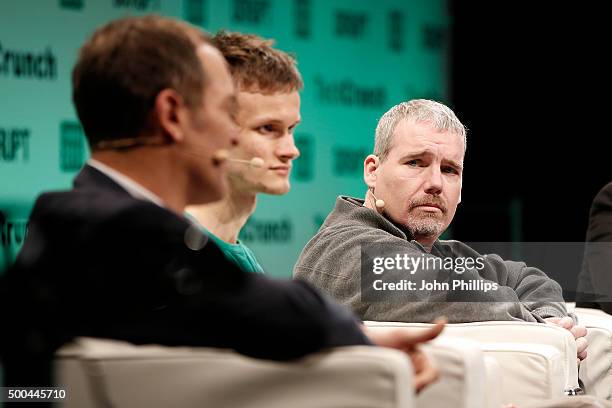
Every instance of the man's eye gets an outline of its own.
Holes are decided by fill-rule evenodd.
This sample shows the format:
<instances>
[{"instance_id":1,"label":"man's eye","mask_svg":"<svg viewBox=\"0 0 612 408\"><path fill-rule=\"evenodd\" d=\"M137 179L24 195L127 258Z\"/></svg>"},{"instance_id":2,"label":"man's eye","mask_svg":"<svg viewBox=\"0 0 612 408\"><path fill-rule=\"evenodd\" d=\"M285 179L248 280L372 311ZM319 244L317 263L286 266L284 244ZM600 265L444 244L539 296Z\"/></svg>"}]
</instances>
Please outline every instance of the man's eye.
<instances>
[{"instance_id":1,"label":"man's eye","mask_svg":"<svg viewBox=\"0 0 612 408\"><path fill-rule=\"evenodd\" d=\"M421 161L417 159L413 159L406 162L405 164L412 167L415 167L419 166L420 162Z\"/></svg>"},{"instance_id":2,"label":"man's eye","mask_svg":"<svg viewBox=\"0 0 612 408\"><path fill-rule=\"evenodd\" d=\"M455 168L451 167L446 167L442 168L442 170L443 173L452 174L459 174L457 170Z\"/></svg>"},{"instance_id":3,"label":"man's eye","mask_svg":"<svg viewBox=\"0 0 612 408\"><path fill-rule=\"evenodd\" d=\"M261 133L271 133L275 131L275 130L274 126L270 125L263 125L256 129Z\"/></svg>"}]
</instances>

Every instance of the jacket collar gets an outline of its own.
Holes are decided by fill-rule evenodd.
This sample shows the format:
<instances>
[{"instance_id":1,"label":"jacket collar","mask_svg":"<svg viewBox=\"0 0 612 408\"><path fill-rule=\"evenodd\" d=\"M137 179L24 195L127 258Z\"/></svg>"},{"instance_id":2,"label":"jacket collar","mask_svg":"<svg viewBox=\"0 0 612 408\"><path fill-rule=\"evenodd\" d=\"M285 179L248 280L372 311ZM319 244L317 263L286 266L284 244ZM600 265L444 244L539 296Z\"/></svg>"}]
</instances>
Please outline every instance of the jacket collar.
<instances>
[{"instance_id":1,"label":"jacket collar","mask_svg":"<svg viewBox=\"0 0 612 408\"><path fill-rule=\"evenodd\" d=\"M129 194L126 190L109 177L93 167L86 164L77 175L73 181L73 185L74 189L79 190L102 189L107 190L111 190L118 193Z\"/></svg>"},{"instance_id":2,"label":"jacket collar","mask_svg":"<svg viewBox=\"0 0 612 408\"><path fill-rule=\"evenodd\" d=\"M427 252L424 247L410 236L405 229L400 227L379 213L369 208L364 206L364 199L347 196L337 196L336 203L334 209L327 218L322 226L322 228L336 224L340 222L347 223L353 223L363 225L382 230L401 239L411 242ZM437 239L432 247L431 253L436 253L440 251L440 241Z\"/></svg>"}]
</instances>

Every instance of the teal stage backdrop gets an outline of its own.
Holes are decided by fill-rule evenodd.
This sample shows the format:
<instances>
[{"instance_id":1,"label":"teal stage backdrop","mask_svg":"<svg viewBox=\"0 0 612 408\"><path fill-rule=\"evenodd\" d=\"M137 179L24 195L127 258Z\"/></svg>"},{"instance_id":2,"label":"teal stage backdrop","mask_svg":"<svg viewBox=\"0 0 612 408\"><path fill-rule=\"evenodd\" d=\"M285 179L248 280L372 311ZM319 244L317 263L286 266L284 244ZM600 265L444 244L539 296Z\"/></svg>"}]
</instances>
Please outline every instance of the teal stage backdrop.
<instances>
[{"instance_id":1,"label":"teal stage backdrop","mask_svg":"<svg viewBox=\"0 0 612 408\"><path fill-rule=\"evenodd\" d=\"M155 13L181 18L211 31L224 28L276 39L278 48L296 54L305 83L302 99L302 123L295 133L301 156L295 163L290 193L283 197L261 196L257 210L244 229L241 238L255 251L267 272L276 276L289 276L300 250L319 227L339 194L362 196L365 190L362 178L362 160L372 150L374 129L378 118L391 106L406 99L424 97L446 101L448 94L449 17L446 0L13 0L0 0L0 269L4 270L14 257L27 233L27 218L35 197L43 190L66 189L88 155L86 144L71 101L70 74L80 45L95 28L108 21L122 16Z\"/></svg>"}]
</instances>

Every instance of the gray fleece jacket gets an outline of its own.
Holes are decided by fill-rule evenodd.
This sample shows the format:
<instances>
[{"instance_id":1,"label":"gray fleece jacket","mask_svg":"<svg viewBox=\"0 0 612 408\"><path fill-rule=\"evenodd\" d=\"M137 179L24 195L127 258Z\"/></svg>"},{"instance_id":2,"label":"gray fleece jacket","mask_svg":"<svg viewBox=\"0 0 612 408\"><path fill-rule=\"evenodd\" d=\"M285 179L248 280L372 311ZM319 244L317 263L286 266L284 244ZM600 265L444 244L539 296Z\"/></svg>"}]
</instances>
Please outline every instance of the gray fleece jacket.
<instances>
[{"instance_id":1,"label":"gray fleece jacket","mask_svg":"<svg viewBox=\"0 0 612 408\"><path fill-rule=\"evenodd\" d=\"M450 323L499 320L519 320L531 322L541 322L548 317L560 317L568 315L565 306L560 285L537 268L529 267L523 263L503 260L497 255L481 255L467 245L457 241L436 241L429 253L417 242L409 238L404 231L376 212L363 206L363 200L342 196L337 199L335 206L316 235L311 239L303 250L294 269L294 277L308 282L348 306L363 320L413 322L430 322L440 315L447 316ZM363 291L373 290L371 286L362 285L361 258L363 247L373 245L400 249L411 257L472 258L482 257L482 269L466 271L461 277L468 280L470 275L482 281L497 283L498 289L485 293L481 291L463 292L429 294L425 302L417 293L402 291L403 301L398 301L396 295L386 299Z\"/></svg>"}]
</instances>

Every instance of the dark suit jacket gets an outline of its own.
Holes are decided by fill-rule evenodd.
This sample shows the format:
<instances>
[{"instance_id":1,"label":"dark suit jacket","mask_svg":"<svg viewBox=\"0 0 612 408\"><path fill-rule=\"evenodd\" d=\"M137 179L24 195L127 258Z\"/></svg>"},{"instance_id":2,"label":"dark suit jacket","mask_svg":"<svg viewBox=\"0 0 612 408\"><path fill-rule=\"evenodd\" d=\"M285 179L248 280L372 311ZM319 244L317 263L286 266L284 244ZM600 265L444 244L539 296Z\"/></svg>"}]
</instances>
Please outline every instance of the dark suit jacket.
<instances>
[{"instance_id":1,"label":"dark suit jacket","mask_svg":"<svg viewBox=\"0 0 612 408\"><path fill-rule=\"evenodd\" d=\"M302 282L270 279L259 274L246 273L227 260L216 246L181 216L147 201L135 199L112 180L92 167L86 166L76 178L73 190L41 194L31 214L28 236L14 266L3 283L3 332L0 337L5 361L14 374L6 376L9 382L18 383L20 375L43 384L48 378L32 379L33 370L40 362L47 361L57 348L76 336L91 336L124 340L139 344L148 343L229 348L252 357L279 360L293 359L327 347L368 343L351 314Z\"/></svg>"},{"instance_id":2,"label":"dark suit jacket","mask_svg":"<svg viewBox=\"0 0 612 408\"><path fill-rule=\"evenodd\" d=\"M585 254L582 267L578 281L577 306L602 309L608 313L612 313L612 183L609 183L598 192L591 207L586 242Z\"/></svg>"}]
</instances>

